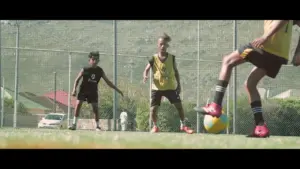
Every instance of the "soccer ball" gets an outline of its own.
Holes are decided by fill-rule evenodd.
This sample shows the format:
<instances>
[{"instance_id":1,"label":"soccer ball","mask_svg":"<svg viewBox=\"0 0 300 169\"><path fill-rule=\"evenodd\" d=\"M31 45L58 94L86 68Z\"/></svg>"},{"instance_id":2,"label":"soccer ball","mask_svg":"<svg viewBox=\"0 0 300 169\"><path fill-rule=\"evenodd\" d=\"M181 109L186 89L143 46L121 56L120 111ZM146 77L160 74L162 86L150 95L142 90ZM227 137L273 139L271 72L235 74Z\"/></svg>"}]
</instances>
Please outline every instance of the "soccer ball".
<instances>
[{"instance_id":1,"label":"soccer ball","mask_svg":"<svg viewBox=\"0 0 300 169\"><path fill-rule=\"evenodd\" d=\"M219 118L211 116L212 115L205 115L204 118L204 126L205 130L209 133L215 134L219 134L225 131L228 126L229 122L227 115L222 110L222 114Z\"/></svg>"}]
</instances>

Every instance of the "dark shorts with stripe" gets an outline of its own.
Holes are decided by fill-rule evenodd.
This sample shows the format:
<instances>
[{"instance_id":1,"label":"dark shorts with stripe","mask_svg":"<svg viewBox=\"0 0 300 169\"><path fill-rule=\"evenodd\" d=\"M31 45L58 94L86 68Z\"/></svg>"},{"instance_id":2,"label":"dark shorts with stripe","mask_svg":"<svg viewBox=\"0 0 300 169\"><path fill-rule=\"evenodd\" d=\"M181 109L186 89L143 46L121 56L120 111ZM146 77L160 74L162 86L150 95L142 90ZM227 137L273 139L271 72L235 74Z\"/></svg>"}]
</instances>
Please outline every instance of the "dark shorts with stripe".
<instances>
[{"instance_id":1,"label":"dark shorts with stripe","mask_svg":"<svg viewBox=\"0 0 300 169\"><path fill-rule=\"evenodd\" d=\"M152 90L151 93L151 107L156 106L160 106L161 102L161 100L163 96L167 98L171 104L178 103L182 102L181 101L180 96L176 90Z\"/></svg>"},{"instance_id":2,"label":"dark shorts with stripe","mask_svg":"<svg viewBox=\"0 0 300 169\"><path fill-rule=\"evenodd\" d=\"M81 101L87 101L89 103L98 103L98 93L96 92L82 92L80 91L77 96L77 99Z\"/></svg>"},{"instance_id":3,"label":"dark shorts with stripe","mask_svg":"<svg viewBox=\"0 0 300 169\"><path fill-rule=\"evenodd\" d=\"M238 51L241 57L242 57L247 61L251 63L255 66L259 68L261 68L265 70L268 77L275 78L279 72L283 64L287 64L288 61L285 59L276 55L270 53L263 50L254 48L251 44L248 44L238 49Z\"/></svg>"}]
</instances>

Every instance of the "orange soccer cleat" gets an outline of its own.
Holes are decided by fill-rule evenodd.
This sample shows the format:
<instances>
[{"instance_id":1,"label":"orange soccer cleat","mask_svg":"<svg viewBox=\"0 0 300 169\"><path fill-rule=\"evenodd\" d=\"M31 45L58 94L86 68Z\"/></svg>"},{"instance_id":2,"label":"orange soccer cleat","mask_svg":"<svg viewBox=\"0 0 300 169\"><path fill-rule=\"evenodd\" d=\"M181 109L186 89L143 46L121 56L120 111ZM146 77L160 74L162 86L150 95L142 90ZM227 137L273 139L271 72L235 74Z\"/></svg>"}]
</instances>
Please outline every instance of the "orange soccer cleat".
<instances>
[{"instance_id":1,"label":"orange soccer cleat","mask_svg":"<svg viewBox=\"0 0 300 169\"><path fill-rule=\"evenodd\" d=\"M159 132L159 128L157 126L153 126L152 131L151 129L151 133L155 133Z\"/></svg>"},{"instance_id":2,"label":"orange soccer cleat","mask_svg":"<svg viewBox=\"0 0 300 169\"><path fill-rule=\"evenodd\" d=\"M193 134L194 131L188 127L186 126L184 126L180 128L180 130L185 132L189 134Z\"/></svg>"}]
</instances>

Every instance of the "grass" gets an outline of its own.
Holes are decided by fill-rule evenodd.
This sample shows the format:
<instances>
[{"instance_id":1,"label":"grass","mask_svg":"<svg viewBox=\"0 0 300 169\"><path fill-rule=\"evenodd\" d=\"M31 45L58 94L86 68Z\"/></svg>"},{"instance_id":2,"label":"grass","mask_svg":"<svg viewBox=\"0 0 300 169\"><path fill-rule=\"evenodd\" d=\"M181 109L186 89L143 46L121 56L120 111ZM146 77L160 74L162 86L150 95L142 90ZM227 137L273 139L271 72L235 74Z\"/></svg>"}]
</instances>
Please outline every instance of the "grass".
<instances>
[{"instance_id":1,"label":"grass","mask_svg":"<svg viewBox=\"0 0 300 169\"><path fill-rule=\"evenodd\" d=\"M265 139L251 138L247 138L241 135L221 135L199 134L188 135L184 133L157 133L153 134L145 132L107 132L85 131L52 130L44 129L16 129L6 128L0 130L0 148L58 148L72 148L110 149L139 148L143 148L150 149L157 148L161 149L176 148L198 149L213 148L223 149L230 148L254 149L263 148L279 148L283 149L290 148L300 148L300 141L299 137L288 137L274 136Z\"/></svg>"}]
</instances>

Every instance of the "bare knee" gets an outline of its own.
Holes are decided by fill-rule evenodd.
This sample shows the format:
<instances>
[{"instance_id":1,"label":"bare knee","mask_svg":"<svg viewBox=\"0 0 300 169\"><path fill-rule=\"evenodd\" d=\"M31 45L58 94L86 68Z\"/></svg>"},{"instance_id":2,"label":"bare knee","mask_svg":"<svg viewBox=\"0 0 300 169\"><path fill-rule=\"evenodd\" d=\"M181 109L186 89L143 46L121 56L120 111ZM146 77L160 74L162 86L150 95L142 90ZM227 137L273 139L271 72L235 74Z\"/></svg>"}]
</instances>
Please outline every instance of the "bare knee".
<instances>
[{"instance_id":1,"label":"bare knee","mask_svg":"<svg viewBox=\"0 0 300 169\"><path fill-rule=\"evenodd\" d=\"M231 67L231 68L235 66L235 64L234 60L231 55L227 55L223 57L222 63L224 66Z\"/></svg>"},{"instance_id":2,"label":"bare knee","mask_svg":"<svg viewBox=\"0 0 300 169\"><path fill-rule=\"evenodd\" d=\"M222 65L227 67L232 68L236 66L245 62L245 61L240 55L238 51L235 51L230 54L225 56L224 56L222 61Z\"/></svg>"}]
</instances>

